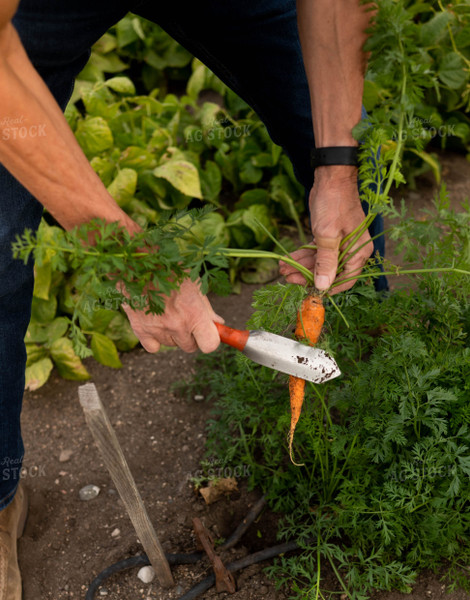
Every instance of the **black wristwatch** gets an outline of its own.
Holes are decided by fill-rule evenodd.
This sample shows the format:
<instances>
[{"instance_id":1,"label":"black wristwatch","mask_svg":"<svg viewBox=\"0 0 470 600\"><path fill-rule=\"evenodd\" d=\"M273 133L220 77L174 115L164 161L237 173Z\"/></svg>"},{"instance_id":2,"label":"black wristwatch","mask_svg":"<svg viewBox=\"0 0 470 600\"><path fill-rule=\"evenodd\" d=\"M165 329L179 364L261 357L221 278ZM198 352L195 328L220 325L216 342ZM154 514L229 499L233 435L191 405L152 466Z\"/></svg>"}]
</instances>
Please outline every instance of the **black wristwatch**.
<instances>
[{"instance_id":1,"label":"black wristwatch","mask_svg":"<svg viewBox=\"0 0 470 600\"><path fill-rule=\"evenodd\" d=\"M311 167L314 169L320 166L345 165L358 166L358 147L354 146L337 146L333 147L314 148L311 152Z\"/></svg>"}]
</instances>

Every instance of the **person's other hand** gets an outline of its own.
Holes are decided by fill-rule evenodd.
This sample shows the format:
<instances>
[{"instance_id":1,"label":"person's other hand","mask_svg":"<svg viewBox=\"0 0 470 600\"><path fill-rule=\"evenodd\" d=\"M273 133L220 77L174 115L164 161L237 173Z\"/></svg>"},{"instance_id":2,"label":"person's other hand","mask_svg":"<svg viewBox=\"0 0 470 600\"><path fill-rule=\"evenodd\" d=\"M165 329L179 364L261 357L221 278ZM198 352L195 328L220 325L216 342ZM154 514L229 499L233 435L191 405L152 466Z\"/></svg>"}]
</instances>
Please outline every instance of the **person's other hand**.
<instances>
[{"instance_id":1,"label":"person's other hand","mask_svg":"<svg viewBox=\"0 0 470 600\"><path fill-rule=\"evenodd\" d=\"M123 305L133 330L144 348L149 352L154 353L158 351L161 345L170 346L177 346L186 352L193 352L199 349L205 353L213 352L220 343L220 338L214 322L224 323L224 319L214 312L207 297L202 294L197 284L186 278L179 289L166 298L166 308L164 313L160 315L145 314L144 310L136 310L127 305Z\"/></svg>"},{"instance_id":2,"label":"person's other hand","mask_svg":"<svg viewBox=\"0 0 470 600\"><path fill-rule=\"evenodd\" d=\"M300 249L291 254L291 257L314 273L315 285L318 290L328 290L336 279L340 241L362 223L365 217L360 200L357 187L357 168L348 166L330 166L316 168L315 183L311 191L309 200L311 216L312 232L316 249ZM361 245L365 244L346 264L344 269L337 279L341 280L360 274L362 268L373 252L373 245L367 229L349 252L352 252ZM280 271L290 283L306 284L305 279L295 268L281 261ZM350 288L354 285L355 279L332 288L331 293L337 293Z\"/></svg>"}]
</instances>

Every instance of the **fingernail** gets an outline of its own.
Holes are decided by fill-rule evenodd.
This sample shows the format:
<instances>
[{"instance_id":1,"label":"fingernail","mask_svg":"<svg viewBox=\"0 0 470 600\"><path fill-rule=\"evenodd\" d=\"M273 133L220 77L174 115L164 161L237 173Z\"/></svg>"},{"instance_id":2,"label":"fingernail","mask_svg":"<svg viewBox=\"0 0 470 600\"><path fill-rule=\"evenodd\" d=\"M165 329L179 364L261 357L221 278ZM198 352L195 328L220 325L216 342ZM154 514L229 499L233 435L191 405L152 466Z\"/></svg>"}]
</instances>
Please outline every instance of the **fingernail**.
<instances>
[{"instance_id":1,"label":"fingernail","mask_svg":"<svg viewBox=\"0 0 470 600\"><path fill-rule=\"evenodd\" d=\"M330 286L330 281L328 277L324 275L319 275L315 277L315 285L318 290L325 290L329 288Z\"/></svg>"}]
</instances>

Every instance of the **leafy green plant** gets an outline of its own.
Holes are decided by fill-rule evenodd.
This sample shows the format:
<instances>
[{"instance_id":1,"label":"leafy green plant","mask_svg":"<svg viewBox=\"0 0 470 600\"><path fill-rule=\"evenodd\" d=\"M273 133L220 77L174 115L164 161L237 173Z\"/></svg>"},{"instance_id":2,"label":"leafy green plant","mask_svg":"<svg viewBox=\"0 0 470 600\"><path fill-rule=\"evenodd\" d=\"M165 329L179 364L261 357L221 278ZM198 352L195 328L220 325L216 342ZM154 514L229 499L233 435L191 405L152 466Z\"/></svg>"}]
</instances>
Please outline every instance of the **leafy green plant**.
<instances>
[{"instance_id":1,"label":"leafy green plant","mask_svg":"<svg viewBox=\"0 0 470 600\"><path fill-rule=\"evenodd\" d=\"M440 567L445 560L450 573L470 557L468 502L469 493L470 441L468 402L470 398L470 358L469 341L470 278L453 272L423 273L416 279L417 289L404 289L379 299L370 285L360 284L336 300L350 327L327 300L326 331L321 345L334 355L344 376L325 385L308 384L307 399L296 436L296 453L306 465L300 469L289 463L286 437L290 421L287 378L227 352L215 368L211 357L202 358L199 376L217 400L214 416L209 425L208 453L228 462L250 464L250 485L259 487L267 494L273 508L286 514L279 531L280 538L300 540L303 550L300 555L282 559L268 572L292 590L295 598L329 598L325 587L325 565L336 574L336 590L354 599L370 598L373 589L409 591L419 570ZM457 214L448 210L444 195L436 201L436 210L423 222L405 215L393 233L411 260L419 260L430 269L457 263L467 271L470 266L469 243L470 207ZM300 287L278 284L254 292L255 313L248 325L286 335L293 328L295 312L304 291Z\"/></svg>"}]
</instances>

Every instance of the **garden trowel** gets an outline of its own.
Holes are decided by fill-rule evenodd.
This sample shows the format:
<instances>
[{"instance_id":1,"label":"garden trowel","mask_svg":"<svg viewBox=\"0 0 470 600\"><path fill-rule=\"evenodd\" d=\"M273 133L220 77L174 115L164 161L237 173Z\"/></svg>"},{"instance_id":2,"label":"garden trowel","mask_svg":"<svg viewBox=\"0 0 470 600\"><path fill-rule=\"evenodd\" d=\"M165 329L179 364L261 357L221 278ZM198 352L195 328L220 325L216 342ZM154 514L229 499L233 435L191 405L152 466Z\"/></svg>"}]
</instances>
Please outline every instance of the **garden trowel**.
<instances>
[{"instance_id":1,"label":"garden trowel","mask_svg":"<svg viewBox=\"0 0 470 600\"><path fill-rule=\"evenodd\" d=\"M221 341L243 352L248 358L261 365L316 383L322 383L339 376L341 373L334 359L321 349L307 346L295 341L275 334L260 330L238 330L215 322Z\"/></svg>"}]
</instances>

